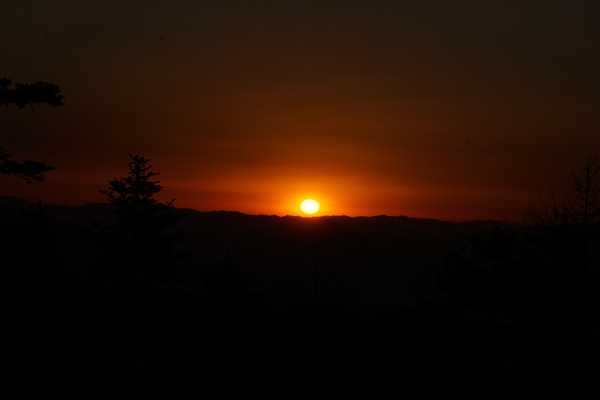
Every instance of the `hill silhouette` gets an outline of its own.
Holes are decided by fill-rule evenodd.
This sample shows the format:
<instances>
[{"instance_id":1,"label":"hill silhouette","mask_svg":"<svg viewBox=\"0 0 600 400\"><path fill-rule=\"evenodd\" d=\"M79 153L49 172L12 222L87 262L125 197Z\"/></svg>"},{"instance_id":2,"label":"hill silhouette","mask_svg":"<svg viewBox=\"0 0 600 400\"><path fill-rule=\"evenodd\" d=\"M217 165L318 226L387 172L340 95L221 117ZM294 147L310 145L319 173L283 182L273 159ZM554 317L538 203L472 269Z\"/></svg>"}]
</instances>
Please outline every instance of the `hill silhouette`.
<instances>
[{"instance_id":1,"label":"hill silhouette","mask_svg":"<svg viewBox=\"0 0 600 400\"><path fill-rule=\"evenodd\" d=\"M600 353L598 330L600 303L596 231L575 226L521 227L494 221L450 222L401 216L354 217L340 216L311 217L247 215L238 212L173 209L187 235L172 254L187 254L175 271L178 279L167 282L140 279L140 275L121 280L119 253L101 253L106 237L97 233L117 220L109 204L90 204L79 207L37 204L13 197L0 197L1 255L11 306L8 313L9 341L22 350L16 369L28 378L13 397L51 392L74 398L139 397L287 399L324 398L358 399L400 397L431 399L456 394L466 399L494 398L527 399L536 397L590 399L599 393L595 360Z\"/></svg>"},{"instance_id":2,"label":"hill silhouette","mask_svg":"<svg viewBox=\"0 0 600 400\"><path fill-rule=\"evenodd\" d=\"M181 220L181 229L188 234L182 249L190 256L179 272L185 277L186 287L195 291L200 284L195 269L202 264L227 262L237 266L250 276L258 291L289 285L289 280L313 274L316 265L326 276L360 292L363 299L370 305L380 305L414 301L413 292L430 293L446 252L473 235L480 235L507 224L496 221L451 222L402 216L347 217L343 216L300 217L294 216L251 215L228 211L201 212L189 209L176 209L175 212L186 216ZM85 255L89 246L81 232L92 228L91 221L109 223L115 219L107 203L92 203L81 206L47 205L48 223L56 232L57 238L75 260ZM5 222L17 222L23 218L23 213L34 213L39 204L4 195L0 200L0 219Z\"/></svg>"}]
</instances>

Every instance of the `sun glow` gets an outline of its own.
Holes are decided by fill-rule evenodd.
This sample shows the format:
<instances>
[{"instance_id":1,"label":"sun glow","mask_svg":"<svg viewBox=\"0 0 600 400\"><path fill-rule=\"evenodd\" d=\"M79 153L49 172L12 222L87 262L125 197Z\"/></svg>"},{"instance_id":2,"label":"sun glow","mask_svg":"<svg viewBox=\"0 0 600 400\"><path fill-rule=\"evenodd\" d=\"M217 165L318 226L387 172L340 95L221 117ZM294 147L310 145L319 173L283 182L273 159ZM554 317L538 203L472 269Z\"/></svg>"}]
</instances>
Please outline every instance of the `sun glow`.
<instances>
[{"instance_id":1,"label":"sun glow","mask_svg":"<svg viewBox=\"0 0 600 400\"><path fill-rule=\"evenodd\" d=\"M300 207L303 212L307 214L312 214L316 213L319 209L319 205L316 201L311 199L307 199L301 203Z\"/></svg>"}]
</instances>

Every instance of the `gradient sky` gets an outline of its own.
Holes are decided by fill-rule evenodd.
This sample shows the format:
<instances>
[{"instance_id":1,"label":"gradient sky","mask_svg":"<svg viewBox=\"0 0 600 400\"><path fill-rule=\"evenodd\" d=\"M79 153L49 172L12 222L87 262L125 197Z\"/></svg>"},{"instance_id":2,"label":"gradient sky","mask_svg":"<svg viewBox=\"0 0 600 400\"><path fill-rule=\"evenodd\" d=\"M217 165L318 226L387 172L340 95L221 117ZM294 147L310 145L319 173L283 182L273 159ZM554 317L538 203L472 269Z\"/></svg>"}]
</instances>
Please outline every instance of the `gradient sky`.
<instances>
[{"instance_id":1,"label":"gradient sky","mask_svg":"<svg viewBox=\"0 0 600 400\"><path fill-rule=\"evenodd\" d=\"M0 177L0 195L17 195L33 200L74 205L106 200L98 190L106 188L109 179L127 174L128 152L151 158L163 186L162 200L176 198L175 206L203 210L230 210L253 214L300 215L299 201L311 197L321 202L321 215L404 215L448 220L491 219L518 221L539 191L566 186L571 171L591 153L600 153L600 5L599 1L399 1L225 1L1 0L0 5L0 75L25 84L39 80L59 84L66 99L63 108L39 107L33 112L13 107L0 111L0 144L18 160L44 161L57 167L43 182L28 185L15 178Z\"/></svg>"}]
</instances>

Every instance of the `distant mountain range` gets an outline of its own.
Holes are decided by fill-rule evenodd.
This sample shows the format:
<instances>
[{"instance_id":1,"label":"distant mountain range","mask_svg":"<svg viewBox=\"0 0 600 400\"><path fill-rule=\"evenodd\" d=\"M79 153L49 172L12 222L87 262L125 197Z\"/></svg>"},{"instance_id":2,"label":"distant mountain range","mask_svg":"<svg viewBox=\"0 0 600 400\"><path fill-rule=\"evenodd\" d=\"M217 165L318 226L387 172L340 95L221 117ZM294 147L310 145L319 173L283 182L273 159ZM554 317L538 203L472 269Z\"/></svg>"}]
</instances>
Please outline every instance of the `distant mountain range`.
<instances>
[{"instance_id":1,"label":"distant mountain range","mask_svg":"<svg viewBox=\"0 0 600 400\"><path fill-rule=\"evenodd\" d=\"M442 267L448 250L460 246L469 237L485 234L496 227L507 227L505 223L494 221L449 222L430 219L385 216L365 217L330 216L313 217L252 215L226 211L201 212L187 209L174 209L185 214L179 227L188 234L182 249L189 255L181 270L191 290L197 286L196 267L208 263L227 263L238 266L249 275L254 289L258 291L286 290L291 284L307 289L317 281L329 290L351 290L357 292L364 301L373 305L412 301L414 292L426 294L434 290L436 275ZM83 259L91 248L81 234L82 230L91 229L91 220L111 222L110 204L93 203L77 207L58 205L47 205L49 223L73 259ZM0 200L0 224L5 226L22 221L23 216L36 210L39 205L17 197L3 196Z\"/></svg>"}]
</instances>

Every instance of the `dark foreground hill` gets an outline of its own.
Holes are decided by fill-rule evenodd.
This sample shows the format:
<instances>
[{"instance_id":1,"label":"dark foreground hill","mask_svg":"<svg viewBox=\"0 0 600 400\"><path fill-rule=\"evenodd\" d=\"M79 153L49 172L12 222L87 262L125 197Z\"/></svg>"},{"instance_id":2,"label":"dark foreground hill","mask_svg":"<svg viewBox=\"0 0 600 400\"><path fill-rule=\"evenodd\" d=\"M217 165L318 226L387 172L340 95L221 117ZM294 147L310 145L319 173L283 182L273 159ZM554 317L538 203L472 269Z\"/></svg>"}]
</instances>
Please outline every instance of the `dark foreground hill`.
<instances>
[{"instance_id":1,"label":"dark foreground hill","mask_svg":"<svg viewBox=\"0 0 600 400\"><path fill-rule=\"evenodd\" d=\"M316 282L332 290L348 290L358 295L369 305L381 305L412 301L414 292L425 294L430 293L448 250L460 246L467 238L487 233L495 227L507 225L496 221L449 222L430 219L382 216L370 217L327 216L313 217L253 215L224 211L203 212L176 209L175 212L183 214L180 227L187 235L180 250L188 255L180 271L185 278L184 285L191 290L197 290L200 284L196 271L201 265L226 263L240 268L250 277L253 287L259 291L288 288L291 284L303 286L306 290ZM81 232L91 228L91 221L110 223L113 219L109 204L96 203L77 207L47 205L47 217L61 244L74 260L82 260L91 249ZM0 220L6 223L22 220L24 214L36 212L38 205L18 198L0 196Z\"/></svg>"},{"instance_id":2,"label":"dark foreground hill","mask_svg":"<svg viewBox=\"0 0 600 400\"><path fill-rule=\"evenodd\" d=\"M18 355L9 369L19 378L6 398L35 398L55 393L62 398L289 399L433 399L451 397L466 399L597 399L600 392L598 358L600 354L600 261L597 226L551 226L526 229L493 221L455 223L404 217L359 217L331 216L311 218L244 215L236 212L205 212L174 210L184 216L179 227L188 234L177 251L186 254L172 281L143 278L153 260L142 257L124 260L122 255L139 255L132 248L103 255L95 230L115 218L104 203L79 207L49 206L44 210L19 198L0 198L0 261L7 305L4 317L7 346ZM120 250L118 241L109 244Z\"/></svg>"}]
</instances>

